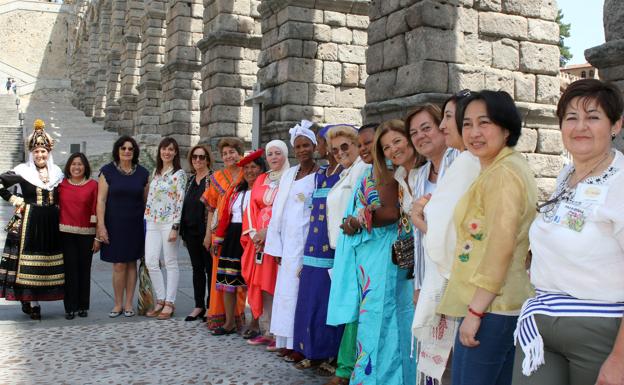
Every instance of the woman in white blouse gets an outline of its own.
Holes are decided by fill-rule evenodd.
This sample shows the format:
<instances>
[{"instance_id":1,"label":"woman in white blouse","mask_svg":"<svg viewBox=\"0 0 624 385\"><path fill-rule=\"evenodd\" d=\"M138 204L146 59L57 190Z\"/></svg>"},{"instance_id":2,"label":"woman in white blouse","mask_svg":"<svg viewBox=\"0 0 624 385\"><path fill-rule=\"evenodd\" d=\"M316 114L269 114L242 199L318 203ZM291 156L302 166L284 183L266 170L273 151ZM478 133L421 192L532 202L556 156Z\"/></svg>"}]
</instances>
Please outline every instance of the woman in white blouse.
<instances>
[{"instance_id":1,"label":"woman in white blouse","mask_svg":"<svg viewBox=\"0 0 624 385\"><path fill-rule=\"evenodd\" d=\"M615 85L592 79L583 79L571 84L562 95L557 108L564 147L572 155L572 163L564 168L558 177L556 190L549 200L538 206L539 215L532 224L529 234L533 257L531 267L531 281L536 289L536 296L525 303L516 329L517 347L513 384L623 385L624 378L624 279L624 155L612 147L612 141L621 131L624 105L620 91Z\"/></svg>"},{"instance_id":2,"label":"woman in white blouse","mask_svg":"<svg viewBox=\"0 0 624 385\"><path fill-rule=\"evenodd\" d=\"M174 312L179 278L179 273L177 257L178 247L178 234L187 180L186 173L181 169L178 143L172 138L165 138L159 144L158 151L157 166L150 184L144 217L146 222L145 258L156 296L156 305L154 309L146 313L146 316L162 320L171 318ZM161 251L163 251L167 278L167 287L165 287L159 262Z\"/></svg>"}]
</instances>

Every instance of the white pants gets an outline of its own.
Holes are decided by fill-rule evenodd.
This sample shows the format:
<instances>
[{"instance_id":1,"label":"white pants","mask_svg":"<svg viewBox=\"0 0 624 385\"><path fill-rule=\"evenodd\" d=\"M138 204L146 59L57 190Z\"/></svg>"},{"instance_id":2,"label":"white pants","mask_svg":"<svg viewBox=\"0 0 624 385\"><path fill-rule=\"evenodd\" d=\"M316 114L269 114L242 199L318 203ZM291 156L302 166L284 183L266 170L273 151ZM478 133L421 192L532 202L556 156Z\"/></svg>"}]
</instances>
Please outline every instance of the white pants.
<instances>
[{"instance_id":1,"label":"white pants","mask_svg":"<svg viewBox=\"0 0 624 385\"><path fill-rule=\"evenodd\" d=\"M156 296L156 300L165 300L169 302L175 302L179 279L179 272L177 254L179 239L174 242L168 242L168 238L170 234L172 223L164 224L147 221L146 226L145 255L145 260ZM161 250L163 250L165 266L167 274L167 287L165 291L165 285L159 263Z\"/></svg>"}]
</instances>

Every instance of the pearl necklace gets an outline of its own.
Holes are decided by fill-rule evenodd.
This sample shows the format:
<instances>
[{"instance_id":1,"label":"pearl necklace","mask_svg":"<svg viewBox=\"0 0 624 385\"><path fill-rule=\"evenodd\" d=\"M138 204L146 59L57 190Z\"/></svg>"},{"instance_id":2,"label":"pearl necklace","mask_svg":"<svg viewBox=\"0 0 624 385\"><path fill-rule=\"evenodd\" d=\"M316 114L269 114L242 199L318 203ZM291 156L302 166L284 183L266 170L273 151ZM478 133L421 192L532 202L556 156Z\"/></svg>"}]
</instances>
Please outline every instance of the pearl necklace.
<instances>
[{"instance_id":1,"label":"pearl necklace","mask_svg":"<svg viewBox=\"0 0 624 385\"><path fill-rule=\"evenodd\" d=\"M84 177L82 181L77 183L74 182L69 178L68 177L67 181L70 185L77 186L81 186L87 183L88 182L88 178Z\"/></svg>"}]
</instances>

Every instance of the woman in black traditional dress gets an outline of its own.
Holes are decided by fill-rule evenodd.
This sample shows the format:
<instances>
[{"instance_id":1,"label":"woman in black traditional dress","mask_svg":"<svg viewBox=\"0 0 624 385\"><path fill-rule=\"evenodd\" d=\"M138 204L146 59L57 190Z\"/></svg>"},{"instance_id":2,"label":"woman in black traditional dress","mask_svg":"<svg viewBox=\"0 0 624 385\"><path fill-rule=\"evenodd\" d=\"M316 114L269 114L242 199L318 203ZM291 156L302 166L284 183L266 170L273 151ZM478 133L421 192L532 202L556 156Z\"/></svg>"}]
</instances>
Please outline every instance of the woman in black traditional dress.
<instances>
[{"instance_id":1,"label":"woman in black traditional dress","mask_svg":"<svg viewBox=\"0 0 624 385\"><path fill-rule=\"evenodd\" d=\"M34 124L34 131L28 138L26 144L30 153L28 162L18 165L12 170L0 175L0 196L16 207L16 213L7 226L7 237L0 264L0 297L9 300L21 300L22 310L33 319L41 320L41 309L38 301L62 300L64 295L64 270L59 231L58 186L63 177L62 171L53 163L51 151L54 144L53 139L44 131L45 123L38 118Z\"/></svg>"}]
</instances>

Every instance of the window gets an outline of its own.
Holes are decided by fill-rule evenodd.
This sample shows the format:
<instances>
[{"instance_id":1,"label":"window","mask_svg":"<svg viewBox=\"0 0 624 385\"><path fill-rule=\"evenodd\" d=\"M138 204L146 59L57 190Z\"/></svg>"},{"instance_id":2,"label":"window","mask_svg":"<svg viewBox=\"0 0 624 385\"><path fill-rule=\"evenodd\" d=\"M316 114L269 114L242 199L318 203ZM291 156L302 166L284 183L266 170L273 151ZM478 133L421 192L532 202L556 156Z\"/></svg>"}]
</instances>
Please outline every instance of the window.
<instances>
[{"instance_id":1,"label":"window","mask_svg":"<svg viewBox=\"0 0 624 385\"><path fill-rule=\"evenodd\" d=\"M594 70L590 70L589 72L589 76L590 78L594 78L595 77L594 74Z\"/></svg>"},{"instance_id":2,"label":"window","mask_svg":"<svg viewBox=\"0 0 624 385\"><path fill-rule=\"evenodd\" d=\"M581 78L586 78L587 76L586 75L586 71L582 71L581 74Z\"/></svg>"}]
</instances>

